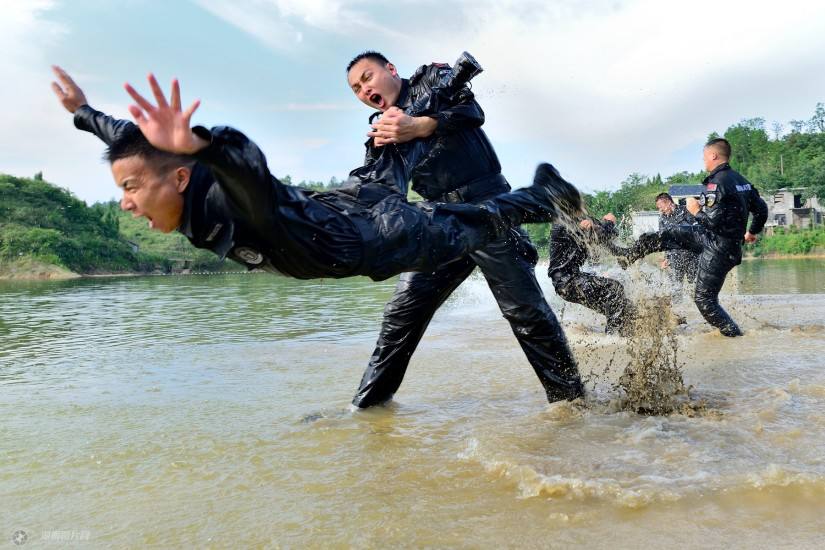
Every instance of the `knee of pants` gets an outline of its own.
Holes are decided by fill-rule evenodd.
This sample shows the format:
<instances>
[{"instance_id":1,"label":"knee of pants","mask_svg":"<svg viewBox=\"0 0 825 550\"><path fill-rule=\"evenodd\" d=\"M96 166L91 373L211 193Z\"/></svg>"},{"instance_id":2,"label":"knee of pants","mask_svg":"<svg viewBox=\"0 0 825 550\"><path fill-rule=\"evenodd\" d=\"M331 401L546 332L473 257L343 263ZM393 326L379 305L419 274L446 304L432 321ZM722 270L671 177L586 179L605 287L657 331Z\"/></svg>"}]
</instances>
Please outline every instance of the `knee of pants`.
<instances>
[{"instance_id":1,"label":"knee of pants","mask_svg":"<svg viewBox=\"0 0 825 550\"><path fill-rule=\"evenodd\" d=\"M718 296L712 294L708 294L697 291L694 297L694 301L701 314L712 313L719 308Z\"/></svg>"},{"instance_id":2,"label":"knee of pants","mask_svg":"<svg viewBox=\"0 0 825 550\"><path fill-rule=\"evenodd\" d=\"M532 333L537 331L542 332L546 331L548 327L554 327L558 325L558 321L554 313L545 300L539 303L529 304L509 304L509 307L501 307L503 317L514 327L518 327L520 331L527 333Z\"/></svg>"}]
</instances>

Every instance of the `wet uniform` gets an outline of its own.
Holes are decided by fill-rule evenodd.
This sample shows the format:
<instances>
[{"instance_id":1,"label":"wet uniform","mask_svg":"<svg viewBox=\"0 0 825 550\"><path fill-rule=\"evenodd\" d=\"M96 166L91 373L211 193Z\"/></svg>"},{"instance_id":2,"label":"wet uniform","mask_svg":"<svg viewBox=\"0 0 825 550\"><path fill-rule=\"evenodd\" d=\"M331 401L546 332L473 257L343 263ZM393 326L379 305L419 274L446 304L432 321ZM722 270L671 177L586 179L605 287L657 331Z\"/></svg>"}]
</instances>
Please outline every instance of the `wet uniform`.
<instances>
[{"instance_id":1,"label":"wet uniform","mask_svg":"<svg viewBox=\"0 0 825 550\"><path fill-rule=\"evenodd\" d=\"M596 276L591 273L581 271L581 267L590 257L590 246L609 243L617 234L615 224L608 221L591 220L593 224L593 230L581 230L579 235L560 224L554 224L551 234L548 274L558 295L565 300L583 305L606 316L607 322L605 332L610 333L624 333L634 315L634 307L625 296L623 285L614 279Z\"/></svg>"},{"instance_id":2,"label":"wet uniform","mask_svg":"<svg viewBox=\"0 0 825 550\"><path fill-rule=\"evenodd\" d=\"M535 216L546 210L534 197L534 190L493 198L485 208L462 205L410 205L398 190L407 179L403 171L396 175L382 163L403 166L395 160L377 159L373 164L355 170L350 176L351 187L331 192L318 193L283 184L270 174L263 152L239 131L226 127L195 127L192 131L210 144L193 155L195 162L185 193L182 223L178 229L195 247L208 249L222 257L228 256L252 269L261 269L300 279L331 277L338 278L362 275L381 280L411 269L433 270L443 264L460 258L497 237L519 214L534 208ZM92 132L109 145L125 132L140 132L133 123L112 118L86 105L75 112L75 124L79 129ZM504 225L492 215L491 210L499 209L512 215ZM371 179L377 173L385 173L385 179L374 183ZM402 183L394 186L393 177Z\"/></svg>"},{"instance_id":3,"label":"wet uniform","mask_svg":"<svg viewBox=\"0 0 825 550\"><path fill-rule=\"evenodd\" d=\"M674 302L680 302L682 297L683 281L690 283L694 282L698 268L699 255L692 251L680 249L681 250L668 250L664 252L669 265L668 274L672 282L673 292L672 296ZM697 223L695 218L689 213L684 205L675 205L671 215L660 214L659 221L659 232L680 225L691 225Z\"/></svg>"},{"instance_id":4,"label":"wet uniform","mask_svg":"<svg viewBox=\"0 0 825 550\"><path fill-rule=\"evenodd\" d=\"M523 230L514 230L463 259L429 272L405 273L401 275L393 296L386 306L378 341L352 403L362 408L388 401L399 388L411 357L435 312L478 265L485 277L502 311L545 390L549 401L578 397L582 390L578 369L563 332L535 277L536 251ZM475 204L510 189L493 148L481 127L485 116L469 89L464 87L456 100L443 104L433 116L439 122L432 137L397 146L411 168L411 187L427 200L457 204ZM421 66L409 80L404 79L396 106L407 111L420 97L427 95L449 68L445 65ZM406 156L404 148L420 142L428 143L431 151L417 163ZM374 147L371 139L367 144L366 165L385 147Z\"/></svg>"},{"instance_id":5,"label":"wet uniform","mask_svg":"<svg viewBox=\"0 0 825 550\"><path fill-rule=\"evenodd\" d=\"M696 216L697 225L679 225L660 232L643 234L626 255L631 261L655 251L682 249L689 250L699 254L698 268L694 298L698 309L707 322L717 328L725 336L737 336L742 334L738 326L719 303L718 296L728 272L741 262L744 238L749 214L753 214L749 232L755 235L761 232L767 219L768 208L755 187L726 163L722 163L703 180L705 201L703 208Z\"/></svg>"}]
</instances>

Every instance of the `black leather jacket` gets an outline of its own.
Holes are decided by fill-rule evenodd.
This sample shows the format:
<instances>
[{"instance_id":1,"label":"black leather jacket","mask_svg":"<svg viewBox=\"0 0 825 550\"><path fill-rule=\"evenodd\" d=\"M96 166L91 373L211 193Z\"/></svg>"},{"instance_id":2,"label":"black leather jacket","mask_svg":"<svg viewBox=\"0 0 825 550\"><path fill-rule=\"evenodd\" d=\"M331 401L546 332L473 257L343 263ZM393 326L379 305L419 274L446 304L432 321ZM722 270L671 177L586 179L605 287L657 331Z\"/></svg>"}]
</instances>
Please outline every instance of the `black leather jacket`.
<instances>
[{"instance_id":1,"label":"black leather jacket","mask_svg":"<svg viewBox=\"0 0 825 550\"><path fill-rule=\"evenodd\" d=\"M593 231L582 230L576 234L560 223L554 223L551 233L548 275L556 282L561 279L578 273L580 269L590 256L590 246L609 242L618 234L614 222L592 219L593 225Z\"/></svg>"},{"instance_id":2,"label":"black leather jacket","mask_svg":"<svg viewBox=\"0 0 825 550\"><path fill-rule=\"evenodd\" d=\"M749 232L755 235L761 232L767 219L768 209L766 204L759 194L756 188L727 163L723 163L714 169L703 181L705 188L704 193L706 198L704 207L696 216L698 222L719 237L742 242L745 234L749 213L754 214Z\"/></svg>"},{"instance_id":3,"label":"black leather jacket","mask_svg":"<svg viewBox=\"0 0 825 550\"><path fill-rule=\"evenodd\" d=\"M375 147L372 138L366 144L365 166L370 166L390 147L399 152L410 172L410 179L413 189L428 200L440 200L447 193L474 183L488 184L492 181L498 185L490 190L499 193L509 190L507 183L500 175L501 167L495 151L481 127L484 122L484 114L469 88L465 86L459 94L457 100L434 115L438 125L433 136L394 146ZM444 64L422 65L409 79L403 79L400 93L395 105L407 112L418 99L431 93L432 88L451 67ZM386 179L371 174L374 179Z\"/></svg>"},{"instance_id":4,"label":"black leather jacket","mask_svg":"<svg viewBox=\"0 0 825 550\"><path fill-rule=\"evenodd\" d=\"M356 197L358 188L350 189L350 193L311 193L296 187L279 184L269 171L263 152L241 132L228 127L203 128L198 126L192 130L211 144L194 155L196 161L184 197L184 212L179 230L195 247L208 249L223 257L228 256L252 269L263 269L301 279L350 276L357 272L362 260L363 242L354 222L343 210L354 212L360 207ZM85 105L76 111L74 121L76 128L93 133L109 146L132 122L115 119ZM325 208L315 202L319 200L331 208Z\"/></svg>"},{"instance_id":5,"label":"black leather jacket","mask_svg":"<svg viewBox=\"0 0 825 550\"><path fill-rule=\"evenodd\" d=\"M684 205L676 204L671 215L660 214L659 219L659 229L660 231L682 225L695 225L697 222L696 218L689 212ZM694 262L698 261L698 256L695 252L688 250L666 250L665 255L672 267L684 268L688 262Z\"/></svg>"}]
</instances>

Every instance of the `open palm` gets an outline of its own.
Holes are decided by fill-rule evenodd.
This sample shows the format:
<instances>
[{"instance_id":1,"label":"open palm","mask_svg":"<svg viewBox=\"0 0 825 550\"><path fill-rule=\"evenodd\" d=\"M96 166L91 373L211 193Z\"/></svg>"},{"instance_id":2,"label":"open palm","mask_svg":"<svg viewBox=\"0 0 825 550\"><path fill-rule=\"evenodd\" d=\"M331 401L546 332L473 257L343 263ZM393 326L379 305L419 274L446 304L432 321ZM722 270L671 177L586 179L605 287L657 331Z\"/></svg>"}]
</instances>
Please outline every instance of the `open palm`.
<instances>
[{"instance_id":1,"label":"open palm","mask_svg":"<svg viewBox=\"0 0 825 550\"><path fill-rule=\"evenodd\" d=\"M185 111L181 111L180 88L178 80L173 80L170 102L167 101L155 77L150 74L148 80L157 104L154 105L137 92L132 86L127 83L125 89L137 104L129 107L130 111L144 136L152 145L158 149L178 154L192 154L205 146L206 142L198 137L191 131L190 122L191 117L201 102L197 100Z\"/></svg>"}]
</instances>

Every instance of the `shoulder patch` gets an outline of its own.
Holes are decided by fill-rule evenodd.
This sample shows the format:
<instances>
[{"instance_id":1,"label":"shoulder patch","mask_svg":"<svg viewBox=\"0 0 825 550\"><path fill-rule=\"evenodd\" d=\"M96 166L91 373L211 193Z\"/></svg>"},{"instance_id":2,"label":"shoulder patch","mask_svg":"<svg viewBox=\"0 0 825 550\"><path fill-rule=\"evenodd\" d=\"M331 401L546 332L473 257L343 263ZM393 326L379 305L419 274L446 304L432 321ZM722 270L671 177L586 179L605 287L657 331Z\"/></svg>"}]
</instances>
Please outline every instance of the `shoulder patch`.
<instances>
[{"instance_id":1,"label":"shoulder patch","mask_svg":"<svg viewBox=\"0 0 825 550\"><path fill-rule=\"evenodd\" d=\"M717 188L717 184L715 183L708 183L707 186L707 190L710 191L715 191Z\"/></svg>"}]
</instances>

